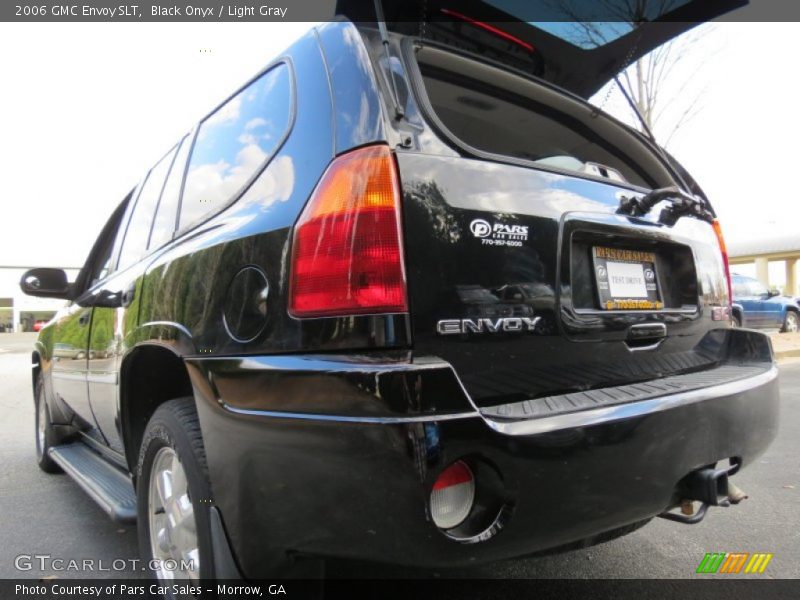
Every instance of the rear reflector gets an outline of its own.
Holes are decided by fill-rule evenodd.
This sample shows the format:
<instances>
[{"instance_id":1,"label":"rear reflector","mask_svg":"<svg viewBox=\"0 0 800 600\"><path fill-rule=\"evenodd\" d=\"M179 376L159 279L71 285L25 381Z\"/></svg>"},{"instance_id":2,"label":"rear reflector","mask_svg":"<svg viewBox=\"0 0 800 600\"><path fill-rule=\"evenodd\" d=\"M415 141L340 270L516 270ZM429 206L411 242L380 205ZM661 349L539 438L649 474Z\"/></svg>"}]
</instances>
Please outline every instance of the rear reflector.
<instances>
[{"instance_id":1,"label":"rear reflector","mask_svg":"<svg viewBox=\"0 0 800 600\"><path fill-rule=\"evenodd\" d=\"M362 148L339 157L328 168L295 226L292 253L289 305L290 314L297 317L312 317L404 312L408 311L400 218L400 193L396 164L388 146L381 145Z\"/></svg>"},{"instance_id":2,"label":"rear reflector","mask_svg":"<svg viewBox=\"0 0 800 600\"><path fill-rule=\"evenodd\" d=\"M713 228L716 235L720 250L722 255L725 273L727 288L727 303L730 304L733 297L729 261L726 245L719 221L715 218L712 223Z\"/></svg>"},{"instance_id":3,"label":"rear reflector","mask_svg":"<svg viewBox=\"0 0 800 600\"><path fill-rule=\"evenodd\" d=\"M440 474L433 487L430 501L431 515L434 522L440 529L451 529L464 521L471 511L475 495L475 482L473 474L465 462L457 461L448 467Z\"/></svg>"}]
</instances>

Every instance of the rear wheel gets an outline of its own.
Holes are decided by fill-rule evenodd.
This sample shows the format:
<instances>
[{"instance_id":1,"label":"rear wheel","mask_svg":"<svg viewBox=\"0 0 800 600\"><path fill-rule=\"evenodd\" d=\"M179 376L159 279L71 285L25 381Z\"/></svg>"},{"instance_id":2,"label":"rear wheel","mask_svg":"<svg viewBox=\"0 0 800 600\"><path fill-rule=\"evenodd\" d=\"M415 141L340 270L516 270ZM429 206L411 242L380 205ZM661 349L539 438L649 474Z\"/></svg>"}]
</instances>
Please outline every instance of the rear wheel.
<instances>
[{"instance_id":1,"label":"rear wheel","mask_svg":"<svg viewBox=\"0 0 800 600\"><path fill-rule=\"evenodd\" d=\"M783 326L781 330L783 332L797 332L800 327L800 319L797 312L791 310L787 310L784 320Z\"/></svg>"},{"instance_id":2,"label":"rear wheel","mask_svg":"<svg viewBox=\"0 0 800 600\"><path fill-rule=\"evenodd\" d=\"M35 408L36 444L36 454L38 466L44 471L48 473L57 473L61 472L61 468L53 461L49 454L49 449L57 445L59 440L51 421L46 399L44 396L43 379L40 372L37 376L34 391Z\"/></svg>"},{"instance_id":3,"label":"rear wheel","mask_svg":"<svg viewBox=\"0 0 800 600\"><path fill-rule=\"evenodd\" d=\"M140 552L147 561L157 559L151 567L151 574L160 581L186 579L194 582L200 579L213 577L211 552L210 516L211 496L206 459L197 415L193 398L183 398L165 402L155 412L147 425L140 451L137 473L137 496Z\"/></svg>"}]
</instances>

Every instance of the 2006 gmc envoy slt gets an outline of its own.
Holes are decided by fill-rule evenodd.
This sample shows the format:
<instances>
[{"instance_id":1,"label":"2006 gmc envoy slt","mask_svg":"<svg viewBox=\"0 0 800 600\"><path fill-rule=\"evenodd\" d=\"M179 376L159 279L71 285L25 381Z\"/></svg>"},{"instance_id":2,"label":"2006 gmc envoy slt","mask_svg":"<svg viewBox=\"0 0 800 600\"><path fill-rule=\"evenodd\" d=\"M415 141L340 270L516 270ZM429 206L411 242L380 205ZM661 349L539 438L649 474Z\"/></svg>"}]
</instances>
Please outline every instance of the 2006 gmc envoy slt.
<instances>
[{"instance_id":1,"label":"2006 gmc envoy slt","mask_svg":"<svg viewBox=\"0 0 800 600\"><path fill-rule=\"evenodd\" d=\"M386 3L340 2L340 17L315 27L176 142L114 210L74 283L59 269L32 269L21 279L24 292L69 301L41 331L32 356L38 465L47 472L65 471L117 521L137 521L142 557L162 560L156 578L273 577L332 556L443 569L596 543L633 531L657 516L692 523L710 507L734 504L745 496L728 478L762 454L776 435L778 405L777 371L766 335L730 326L730 281L725 246L713 208L690 174L650 139L586 102L625 65L701 21L715 17L743 2L684 0L675 9L590 48L565 40L564 27L539 27L475 0L453 6L431 0L424 24L400 19Z\"/></svg>"}]
</instances>

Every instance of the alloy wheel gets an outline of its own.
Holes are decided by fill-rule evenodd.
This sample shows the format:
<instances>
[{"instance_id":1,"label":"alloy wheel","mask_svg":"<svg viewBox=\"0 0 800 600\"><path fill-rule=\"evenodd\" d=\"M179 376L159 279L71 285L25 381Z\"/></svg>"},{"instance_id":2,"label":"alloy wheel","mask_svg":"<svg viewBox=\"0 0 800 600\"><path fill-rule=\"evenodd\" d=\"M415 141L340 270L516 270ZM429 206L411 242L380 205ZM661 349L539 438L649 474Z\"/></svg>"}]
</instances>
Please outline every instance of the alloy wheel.
<instances>
[{"instance_id":1,"label":"alloy wheel","mask_svg":"<svg viewBox=\"0 0 800 600\"><path fill-rule=\"evenodd\" d=\"M159 561L155 569L157 577L161 580L184 579L198 580L199 576L199 557L197 529L193 506L189 494L186 474L177 454L172 448L165 446L157 451L150 474L148 509L151 551L153 558Z\"/></svg>"}]
</instances>

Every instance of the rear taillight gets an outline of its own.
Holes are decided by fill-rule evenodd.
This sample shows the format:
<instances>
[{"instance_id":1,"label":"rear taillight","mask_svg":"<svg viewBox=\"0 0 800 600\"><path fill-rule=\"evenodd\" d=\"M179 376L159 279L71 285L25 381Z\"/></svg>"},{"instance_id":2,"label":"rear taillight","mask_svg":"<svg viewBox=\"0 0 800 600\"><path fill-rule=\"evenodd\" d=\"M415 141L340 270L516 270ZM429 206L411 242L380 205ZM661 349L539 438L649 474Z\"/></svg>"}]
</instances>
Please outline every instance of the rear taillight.
<instances>
[{"instance_id":1,"label":"rear taillight","mask_svg":"<svg viewBox=\"0 0 800 600\"><path fill-rule=\"evenodd\" d=\"M289 313L297 317L311 317L402 312L408 311L400 218L400 192L396 164L388 146L381 145L362 148L339 157L329 166L296 224L293 238L289 303Z\"/></svg>"},{"instance_id":2,"label":"rear taillight","mask_svg":"<svg viewBox=\"0 0 800 600\"><path fill-rule=\"evenodd\" d=\"M712 223L714 231L716 235L720 250L722 255L725 273L727 288L727 301L729 305L732 301L733 296L732 293L732 286L730 272L729 259L724 238L719 221L715 218Z\"/></svg>"}]
</instances>

